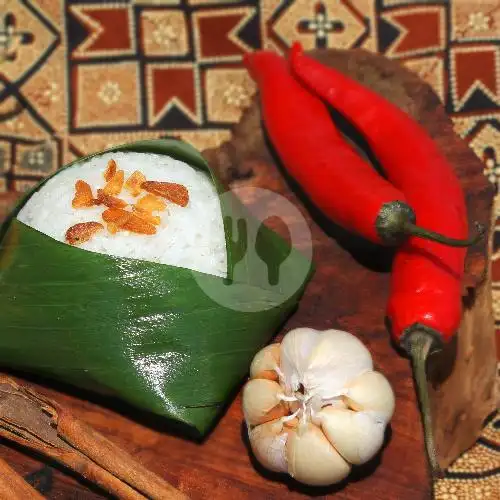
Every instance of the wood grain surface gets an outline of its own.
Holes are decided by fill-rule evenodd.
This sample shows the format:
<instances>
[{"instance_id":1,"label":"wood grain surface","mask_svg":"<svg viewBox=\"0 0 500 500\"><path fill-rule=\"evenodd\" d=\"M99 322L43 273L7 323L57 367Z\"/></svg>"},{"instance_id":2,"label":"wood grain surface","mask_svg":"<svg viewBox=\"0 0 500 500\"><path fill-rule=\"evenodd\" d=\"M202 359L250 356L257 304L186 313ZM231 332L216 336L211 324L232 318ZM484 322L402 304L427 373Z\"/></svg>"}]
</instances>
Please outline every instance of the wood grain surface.
<instances>
[{"instance_id":1,"label":"wood grain surface","mask_svg":"<svg viewBox=\"0 0 500 500\"><path fill-rule=\"evenodd\" d=\"M136 459L193 498L210 499L290 498L295 499L310 497L348 499L426 499L431 497L431 486L427 474L419 416L408 360L399 354L391 344L384 322L391 254L350 235L322 219L297 192L292 182L284 177L262 132L258 107L254 104L235 129L233 140L218 149L204 153L229 186L236 188L254 186L268 189L292 201L300 211L310 227L317 270L296 313L292 316L280 334L294 327L307 326L319 329L340 328L358 334L373 354L376 367L388 377L396 393L396 409L382 453L371 463L355 469L347 481L338 486L316 489L304 487L291 480L263 470L250 455L242 418L240 394L236 397L212 434L202 444L187 440L168 430L162 420L136 411L120 403L53 382L41 382L30 377L16 378L33 384L36 389L70 408L78 416L134 455ZM454 134L450 123L433 92L415 77L381 58L361 52L344 53L330 52L316 55L357 77L408 111L426 127L455 166L466 192L471 219L489 222L493 192L482 176L482 165L468 148ZM6 443L1 443L0 454L13 468L37 482L46 497L54 499L82 499L107 498L104 494L59 469ZM484 259L485 247L478 246L471 253L468 270L478 283L482 280L487 263ZM265 222L286 236L296 222L287 219L288 228L281 222L271 217ZM262 214L263 207L255 205L260 201L246 191L245 202ZM297 246L306 248L308 242L305 234ZM0 209L8 204L5 197L0 199ZM268 206L268 214L273 216L273 206Z\"/></svg>"}]
</instances>

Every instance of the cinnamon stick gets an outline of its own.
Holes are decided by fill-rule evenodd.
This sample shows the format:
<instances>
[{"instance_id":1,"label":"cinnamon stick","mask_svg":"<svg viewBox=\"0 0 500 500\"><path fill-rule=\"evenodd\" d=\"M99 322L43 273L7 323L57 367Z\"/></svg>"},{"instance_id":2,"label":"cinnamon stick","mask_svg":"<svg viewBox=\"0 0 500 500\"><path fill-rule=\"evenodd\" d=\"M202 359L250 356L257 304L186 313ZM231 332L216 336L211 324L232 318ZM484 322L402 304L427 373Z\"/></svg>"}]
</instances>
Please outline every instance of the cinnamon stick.
<instances>
[{"instance_id":1,"label":"cinnamon stick","mask_svg":"<svg viewBox=\"0 0 500 500\"><path fill-rule=\"evenodd\" d=\"M85 423L76 419L71 415L63 411L60 415L58 428L65 441L76 447L88 457L120 479L143 493L149 498L187 498L172 486L134 460L130 455Z\"/></svg>"},{"instance_id":2,"label":"cinnamon stick","mask_svg":"<svg viewBox=\"0 0 500 500\"><path fill-rule=\"evenodd\" d=\"M45 498L39 493L2 459L0 457L0 498L3 498L11 500L42 500Z\"/></svg>"},{"instance_id":3,"label":"cinnamon stick","mask_svg":"<svg viewBox=\"0 0 500 500\"><path fill-rule=\"evenodd\" d=\"M146 497L101 467L94 463L82 454L74 450L67 451L42 445L38 443L24 440L15 435L5 435L2 428L0 434L4 437L40 453L52 459L77 473L94 484L111 493L118 498L125 500L144 500Z\"/></svg>"},{"instance_id":4,"label":"cinnamon stick","mask_svg":"<svg viewBox=\"0 0 500 500\"><path fill-rule=\"evenodd\" d=\"M20 444L51 458L81 475L121 499L134 500L147 498L156 499L188 499L185 495L133 459L130 455L89 426L72 415L69 411L53 401L37 393L28 386L22 387L8 377L0 376L0 436Z\"/></svg>"}]
</instances>

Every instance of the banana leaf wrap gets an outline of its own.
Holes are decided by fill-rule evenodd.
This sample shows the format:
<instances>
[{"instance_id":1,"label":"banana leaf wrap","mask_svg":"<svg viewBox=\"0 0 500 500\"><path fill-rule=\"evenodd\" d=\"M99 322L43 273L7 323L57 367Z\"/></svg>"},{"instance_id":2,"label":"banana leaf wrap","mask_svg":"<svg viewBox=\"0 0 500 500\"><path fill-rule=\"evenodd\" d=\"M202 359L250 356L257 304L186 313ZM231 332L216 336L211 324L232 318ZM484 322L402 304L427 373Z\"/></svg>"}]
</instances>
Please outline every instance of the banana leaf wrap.
<instances>
[{"instance_id":1,"label":"banana leaf wrap","mask_svg":"<svg viewBox=\"0 0 500 500\"><path fill-rule=\"evenodd\" d=\"M185 162L210 175L218 191L226 236L228 264L228 279L168 265L95 253L61 243L17 220L15 216L33 192L41 188L48 179L43 181L25 197L0 229L0 365L52 378L86 389L114 396L140 409L186 424L199 435L205 436L215 424L229 398L247 372L254 354L268 342L296 305L312 272L311 263L279 236L249 215L237 198L225 192L202 156L188 144L174 140L152 140L120 146L76 160L66 168L108 151L124 151L163 154ZM252 252L247 252L245 238L235 238L235 222L243 218L258 231L260 252L269 267L282 265L280 272L297 285L292 294L269 283L261 274L253 272ZM205 291L210 288L230 293L239 306L237 310L223 306ZM236 276L232 273L237 264L239 271Z\"/></svg>"}]
</instances>

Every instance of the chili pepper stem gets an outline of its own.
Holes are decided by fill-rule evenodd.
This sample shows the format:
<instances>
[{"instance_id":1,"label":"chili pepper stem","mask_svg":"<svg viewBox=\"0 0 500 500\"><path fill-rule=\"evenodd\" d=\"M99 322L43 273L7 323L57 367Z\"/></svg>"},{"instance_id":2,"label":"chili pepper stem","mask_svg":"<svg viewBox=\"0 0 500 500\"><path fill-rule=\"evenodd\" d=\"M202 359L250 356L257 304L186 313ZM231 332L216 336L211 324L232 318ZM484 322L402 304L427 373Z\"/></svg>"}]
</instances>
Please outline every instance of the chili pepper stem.
<instances>
[{"instance_id":1,"label":"chili pepper stem","mask_svg":"<svg viewBox=\"0 0 500 500\"><path fill-rule=\"evenodd\" d=\"M433 433L432 418L426 368L426 364L428 356L435 341L434 337L427 332L417 330L408 337L406 346L412 362L413 373L422 419L426 452L431 471L433 477L438 477L443 474L437 460L437 456Z\"/></svg>"},{"instance_id":2,"label":"chili pepper stem","mask_svg":"<svg viewBox=\"0 0 500 500\"><path fill-rule=\"evenodd\" d=\"M385 244L398 246L404 242L408 237L412 236L433 241L453 247L467 247L475 244L483 238L485 231L485 227L476 222L475 227L477 233L467 239L457 239L448 237L442 234L421 227L416 224L416 218L415 213L411 207L405 202L397 200L383 204L375 223L379 237Z\"/></svg>"},{"instance_id":3,"label":"chili pepper stem","mask_svg":"<svg viewBox=\"0 0 500 500\"><path fill-rule=\"evenodd\" d=\"M471 246L479 242L484 235L485 229L481 224L477 223L475 225L477 233L467 239L463 240L447 237L443 235L420 227L408 221L403 224L403 232L407 235L415 236L450 246L455 247L466 247Z\"/></svg>"}]
</instances>

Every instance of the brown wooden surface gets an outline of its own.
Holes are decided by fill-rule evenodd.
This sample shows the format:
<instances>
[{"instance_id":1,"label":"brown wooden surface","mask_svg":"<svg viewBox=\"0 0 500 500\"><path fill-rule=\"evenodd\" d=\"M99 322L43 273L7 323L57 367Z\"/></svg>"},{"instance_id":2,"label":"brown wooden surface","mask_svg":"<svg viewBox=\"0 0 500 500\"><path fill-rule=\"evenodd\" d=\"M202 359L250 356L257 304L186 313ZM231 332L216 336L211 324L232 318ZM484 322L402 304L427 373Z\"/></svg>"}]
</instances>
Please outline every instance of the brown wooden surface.
<instances>
[{"instance_id":1,"label":"brown wooden surface","mask_svg":"<svg viewBox=\"0 0 500 500\"><path fill-rule=\"evenodd\" d=\"M383 453L373 462L356 470L347 484L325 489L310 489L262 470L249 455L242 418L240 395L235 399L211 436L202 444L188 441L168 432L161 420L146 416L102 398L59 386L34 384L38 390L70 408L77 415L133 454L137 459L193 498L219 499L274 498L304 498L311 495L322 498L333 494L340 499L430 499L430 485L427 475L419 418L408 361L399 355L390 344L383 320L388 287L388 268L390 260L384 252L323 223L319 217L313 220L276 167L263 138L258 108L254 106L236 128L234 139L217 151L206 152L206 156L231 186L260 186L282 194L296 203L311 227L317 271L296 313L287 323L284 330L304 325L320 329L336 327L358 334L373 354L377 368L387 376L394 388L396 396L396 409ZM399 70L396 65L374 56L356 53L347 57L343 54L319 55L364 81L406 109L425 125L454 164L466 190L471 219L483 221L489 218L492 193L482 175L482 165L469 150L453 133L449 122L433 93L416 78ZM81 499L104 498L102 493L49 466L40 472L38 481L50 483L45 496L56 499ZM39 471L44 463L2 443L0 454L12 467L24 474ZM485 267L484 248L480 246L472 252L469 267L477 282L481 282ZM278 230L283 231L283 224L275 224Z\"/></svg>"}]
</instances>

